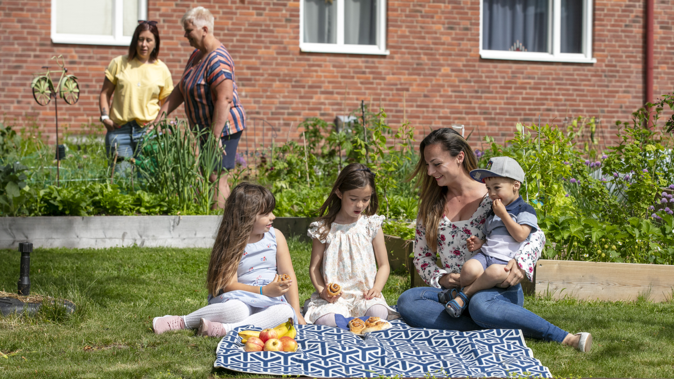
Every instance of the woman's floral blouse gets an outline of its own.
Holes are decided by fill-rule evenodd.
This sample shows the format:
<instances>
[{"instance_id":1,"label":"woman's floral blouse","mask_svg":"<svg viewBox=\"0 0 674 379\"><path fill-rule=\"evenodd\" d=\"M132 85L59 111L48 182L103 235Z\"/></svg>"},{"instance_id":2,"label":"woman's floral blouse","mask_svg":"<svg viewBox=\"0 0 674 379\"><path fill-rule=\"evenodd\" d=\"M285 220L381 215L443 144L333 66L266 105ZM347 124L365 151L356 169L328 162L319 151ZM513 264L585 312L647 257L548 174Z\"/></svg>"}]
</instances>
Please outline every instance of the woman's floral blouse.
<instances>
[{"instance_id":1,"label":"woman's floral blouse","mask_svg":"<svg viewBox=\"0 0 674 379\"><path fill-rule=\"evenodd\" d=\"M472 234L481 239L485 238L483 227L491 207L492 202L489 197L485 196L473 216L468 220L453 222L444 216L440 222L438 236L438 255L441 261L442 267L438 267L436 263L436 254L431 251L426 242L426 232L424 226L418 221L414 244L414 255L413 262L422 279L430 286L440 288L439 279L444 275L450 273L460 273L463 264L476 253L467 250L467 240ZM524 270L528 279L533 281L533 270L545 244L545 237L542 231L538 230L531 234L528 243L524 245L515 259L520 268Z\"/></svg>"}]
</instances>

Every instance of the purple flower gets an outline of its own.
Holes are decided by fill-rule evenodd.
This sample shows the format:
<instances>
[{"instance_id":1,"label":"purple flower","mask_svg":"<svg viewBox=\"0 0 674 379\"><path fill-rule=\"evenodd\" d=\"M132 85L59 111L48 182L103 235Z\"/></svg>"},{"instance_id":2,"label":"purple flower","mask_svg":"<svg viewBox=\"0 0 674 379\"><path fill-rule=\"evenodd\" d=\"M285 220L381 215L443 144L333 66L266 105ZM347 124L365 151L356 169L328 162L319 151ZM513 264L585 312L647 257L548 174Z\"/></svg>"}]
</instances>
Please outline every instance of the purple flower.
<instances>
[{"instance_id":1,"label":"purple flower","mask_svg":"<svg viewBox=\"0 0 674 379\"><path fill-rule=\"evenodd\" d=\"M667 188L672 189L674 190L674 184L671 185Z\"/></svg>"},{"instance_id":2,"label":"purple flower","mask_svg":"<svg viewBox=\"0 0 674 379\"><path fill-rule=\"evenodd\" d=\"M625 175L624 179L627 181L630 180L631 177L630 174L626 174L628 175Z\"/></svg>"},{"instance_id":3,"label":"purple flower","mask_svg":"<svg viewBox=\"0 0 674 379\"><path fill-rule=\"evenodd\" d=\"M584 164L585 162L585 165L589 165L588 166L590 165L590 161L589 160L585 160Z\"/></svg>"},{"instance_id":4,"label":"purple flower","mask_svg":"<svg viewBox=\"0 0 674 379\"><path fill-rule=\"evenodd\" d=\"M577 181L575 178L571 178L570 181L573 185L574 184L578 182Z\"/></svg>"},{"instance_id":5,"label":"purple flower","mask_svg":"<svg viewBox=\"0 0 674 379\"><path fill-rule=\"evenodd\" d=\"M569 194L567 193L566 192L565 197L569 197Z\"/></svg>"},{"instance_id":6,"label":"purple flower","mask_svg":"<svg viewBox=\"0 0 674 379\"><path fill-rule=\"evenodd\" d=\"M661 195L663 197L667 197L668 194L666 192L662 192Z\"/></svg>"},{"instance_id":7,"label":"purple flower","mask_svg":"<svg viewBox=\"0 0 674 379\"><path fill-rule=\"evenodd\" d=\"M235 156L235 163L238 164L243 167L247 167L247 163L243 156L238 153L236 153Z\"/></svg>"},{"instance_id":8,"label":"purple flower","mask_svg":"<svg viewBox=\"0 0 674 379\"><path fill-rule=\"evenodd\" d=\"M668 199L664 198L661 199L661 204L666 204L668 201Z\"/></svg>"},{"instance_id":9,"label":"purple flower","mask_svg":"<svg viewBox=\"0 0 674 379\"><path fill-rule=\"evenodd\" d=\"M666 197L670 199L672 199L674 196L669 194L666 194Z\"/></svg>"},{"instance_id":10,"label":"purple flower","mask_svg":"<svg viewBox=\"0 0 674 379\"><path fill-rule=\"evenodd\" d=\"M673 198L669 200L670 203L674 203L674 198Z\"/></svg>"},{"instance_id":11,"label":"purple flower","mask_svg":"<svg viewBox=\"0 0 674 379\"><path fill-rule=\"evenodd\" d=\"M652 211L656 208L654 206L650 206L649 209L651 211Z\"/></svg>"},{"instance_id":12,"label":"purple flower","mask_svg":"<svg viewBox=\"0 0 674 379\"><path fill-rule=\"evenodd\" d=\"M648 173L648 170L646 169L641 170L644 172L642 173Z\"/></svg>"},{"instance_id":13,"label":"purple flower","mask_svg":"<svg viewBox=\"0 0 674 379\"><path fill-rule=\"evenodd\" d=\"M613 175L616 179L617 178L619 177L619 174L616 172L614 172Z\"/></svg>"},{"instance_id":14,"label":"purple flower","mask_svg":"<svg viewBox=\"0 0 674 379\"><path fill-rule=\"evenodd\" d=\"M607 159L609 157L605 154L604 154L600 157L603 159Z\"/></svg>"},{"instance_id":15,"label":"purple flower","mask_svg":"<svg viewBox=\"0 0 674 379\"><path fill-rule=\"evenodd\" d=\"M601 167L601 162L599 161L595 161L595 166L599 167L600 165Z\"/></svg>"},{"instance_id":16,"label":"purple flower","mask_svg":"<svg viewBox=\"0 0 674 379\"><path fill-rule=\"evenodd\" d=\"M672 211L671 210L669 207L665 207L664 210L664 211L668 213Z\"/></svg>"},{"instance_id":17,"label":"purple flower","mask_svg":"<svg viewBox=\"0 0 674 379\"><path fill-rule=\"evenodd\" d=\"M601 181L603 182L607 182L606 178L602 178Z\"/></svg>"},{"instance_id":18,"label":"purple flower","mask_svg":"<svg viewBox=\"0 0 674 379\"><path fill-rule=\"evenodd\" d=\"M653 218L658 218L658 216L654 213L650 216Z\"/></svg>"},{"instance_id":19,"label":"purple flower","mask_svg":"<svg viewBox=\"0 0 674 379\"><path fill-rule=\"evenodd\" d=\"M674 211L670 210L666 212L671 215L674 214Z\"/></svg>"},{"instance_id":20,"label":"purple flower","mask_svg":"<svg viewBox=\"0 0 674 379\"><path fill-rule=\"evenodd\" d=\"M484 156L484 152L480 151L482 150L476 149L475 152L476 157L479 159L483 156Z\"/></svg>"},{"instance_id":21,"label":"purple flower","mask_svg":"<svg viewBox=\"0 0 674 379\"><path fill-rule=\"evenodd\" d=\"M564 165L568 165L571 164L567 161L564 161L563 163Z\"/></svg>"}]
</instances>

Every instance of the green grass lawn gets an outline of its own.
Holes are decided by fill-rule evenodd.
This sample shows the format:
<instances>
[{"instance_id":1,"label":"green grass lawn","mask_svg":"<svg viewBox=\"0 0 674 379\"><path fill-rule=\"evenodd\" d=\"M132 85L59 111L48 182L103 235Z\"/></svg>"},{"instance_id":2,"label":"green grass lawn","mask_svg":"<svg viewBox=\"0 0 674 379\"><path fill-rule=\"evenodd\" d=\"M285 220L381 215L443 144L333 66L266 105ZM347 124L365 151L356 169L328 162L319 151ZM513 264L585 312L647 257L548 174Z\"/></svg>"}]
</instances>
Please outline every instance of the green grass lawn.
<instances>
[{"instance_id":1,"label":"green grass lawn","mask_svg":"<svg viewBox=\"0 0 674 379\"><path fill-rule=\"evenodd\" d=\"M206 305L205 277L210 250L206 249L118 248L105 250L37 249L31 256L31 292L70 299L78 305L75 315L65 316L61 309L45 307L35 318L17 317L0 318L0 351L8 357L0 356L0 377L5 378L118 378L160 378L255 377L212 368L218 339L195 337L193 332L185 331L155 335L151 328L151 318L167 314L182 315ZM527 340L535 355L557 377L674 377L674 303L655 304L646 302L624 303L580 302L572 300L554 301L528 297L525 306L565 330L593 332L595 344L592 353L584 355L558 344ZM305 299L314 291L308 276L310 244L290 240L290 247L299 282L301 300ZM19 274L19 253L15 250L0 250L0 290L15 293ZM409 285L408 276L392 274L385 290L387 301L392 304Z\"/></svg>"}]
</instances>

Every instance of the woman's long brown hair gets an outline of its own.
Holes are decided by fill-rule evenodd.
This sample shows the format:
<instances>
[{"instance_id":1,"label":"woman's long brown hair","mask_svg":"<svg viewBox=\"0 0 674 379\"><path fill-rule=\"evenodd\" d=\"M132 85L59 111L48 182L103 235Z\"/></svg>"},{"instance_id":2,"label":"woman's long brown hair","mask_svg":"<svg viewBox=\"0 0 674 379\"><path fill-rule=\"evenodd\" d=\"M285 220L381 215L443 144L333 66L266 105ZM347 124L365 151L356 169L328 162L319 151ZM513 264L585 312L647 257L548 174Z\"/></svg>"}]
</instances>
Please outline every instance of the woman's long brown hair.
<instances>
[{"instance_id":1,"label":"woman's long brown hair","mask_svg":"<svg viewBox=\"0 0 674 379\"><path fill-rule=\"evenodd\" d=\"M477 158L465 139L458 133L450 128L442 128L433 131L423 139L420 145L420 159L409 179L417 178L417 186L420 191L420 199L418 220L424 226L426 233L426 243L432 251L437 253L438 239L438 229L440 221L443 216L446 201L447 187L440 187L434 178L428 175L428 166L424 157L424 151L427 146L438 144L454 158L461 152L464 152L463 168L467 173L478 168Z\"/></svg>"},{"instance_id":2,"label":"woman's long brown hair","mask_svg":"<svg viewBox=\"0 0 674 379\"><path fill-rule=\"evenodd\" d=\"M340 173L334 184L330 194L319 210L319 215L318 222L323 222L323 227L321 231L320 238L322 241L326 238L337 215L341 209L341 200L337 195L337 189L343 194L347 191L360 188L364 188L369 185L373 190L369 205L362 214L368 215L372 215L376 213L378 209L378 199L375 181L375 176L366 165L358 163L352 163L345 167Z\"/></svg>"},{"instance_id":3,"label":"woman's long brown hair","mask_svg":"<svg viewBox=\"0 0 674 379\"><path fill-rule=\"evenodd\" d=\"M238 266L254 227L256 216L271 213L275 207L275 198L268 189L259 185L247 183L241 183L233 189L226 202L224 212L212 251L209 264L207 278L207 286L209 294L216 296L229 284L237 273Z\"/></svg>"}]
</instances>

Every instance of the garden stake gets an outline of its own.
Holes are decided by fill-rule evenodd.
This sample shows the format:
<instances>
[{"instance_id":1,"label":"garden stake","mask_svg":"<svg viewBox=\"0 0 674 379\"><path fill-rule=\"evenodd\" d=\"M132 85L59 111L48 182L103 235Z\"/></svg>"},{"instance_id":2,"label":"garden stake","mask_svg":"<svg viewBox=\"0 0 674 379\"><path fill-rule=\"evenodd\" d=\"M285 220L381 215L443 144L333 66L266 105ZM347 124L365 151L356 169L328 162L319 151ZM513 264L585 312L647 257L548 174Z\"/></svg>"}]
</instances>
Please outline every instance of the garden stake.
<instances>
[{"instance_id":1,"label":"garden stake","mask_svg":"<svg viewBox=\"0 0 674 379\"><path fill-rule=\"evenodd\" d=\"M305 153L305 165L307 180L307 185L309 185L309 181L308 162L308 157L306 140L305 136L305 132L302 133Z\"/></svg>"},{"instance_id":2,"label":"garden stake","mask_svg":"<svg viewBox=\"0 0 674 379\"><path fill-rule=\"evenodd\" d=\"M20 277L18 283L18 294L22 296L28 296L30 293L30 281L29 277L30 269L30 254L33 249L32 243L27 242L25 243L19 243L19 252L21 253L20 272Z\"/></svg>"},{"instance_id":3,"label":"garden stake","mask_svg":"<svg viewBox=\"0 0 674 379\"><path fill-rule=\"evenodd\" d=\"M57 102L58 104L57 98L58 98L55 92L49 96L53 96L55 105L55 114L56 136L56 148L57 170L57 187L60 187L60 157L59 144L58 121L58 113Z\"/></svg>"},{"instance_id":4,"label":"garden stake","mask_svg":"<svg viewBox=\"0 0 674 379\"><path fill-rule=\"evenodd\" d=\"M361 104L362 120L364 132L365 151L366 153L366 164L369 165L369 160L367 142L367 132L365 119L364 106L364 100L361 100Z\"/></svg>"},{"instance_id":5,"label":"garden stake","mask_svg":"<svg viewBox=\"0 0 674 379\"><path fill-rule=\"evenodd\" d=\"M114 183L113 179L115 170L116 162L118 155L117 147L117 143L115 143L115 155L113 161L112 170L110 180L110 184L112 184Z\"/></svg>"}]
</instances>

